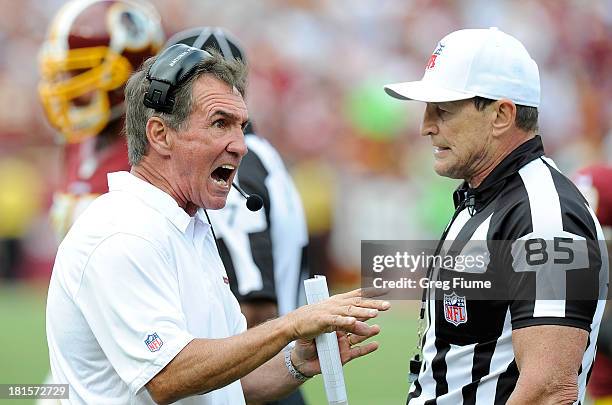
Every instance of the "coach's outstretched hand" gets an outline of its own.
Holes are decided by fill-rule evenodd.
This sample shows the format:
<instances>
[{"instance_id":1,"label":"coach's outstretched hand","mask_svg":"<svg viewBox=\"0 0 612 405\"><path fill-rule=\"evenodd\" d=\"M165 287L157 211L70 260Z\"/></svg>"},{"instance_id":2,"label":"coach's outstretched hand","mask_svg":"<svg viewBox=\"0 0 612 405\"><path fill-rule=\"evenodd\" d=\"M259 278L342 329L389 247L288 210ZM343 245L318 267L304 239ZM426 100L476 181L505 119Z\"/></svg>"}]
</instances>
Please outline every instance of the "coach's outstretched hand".
<instances>
[{"instance_id":1,"label":"coach's outstretched hand","mask_svg":"<svg viewBox=\"0 0 612 405\"><path fill-rule=\"evenodd\" d=\"M388 310L390 303L380 300L363 297L367 292L356 290L347 293L336 295L318 303L302 307L282 317L274 319L236 335L221 339L195 338L182 349L166 367L148 382L146 386L151 396L162 402L171 402L185 397L219 389L239 379L247 402L257 403L274 401L284 397L297 388L303 381L294 377L287 369L283 349L290 341L297 341L291 357L294 367L308 377L321 372L313 339L322 333L337 331L341 358L343 363L372 352L379 347L376 342L355 346L380 332L379 326L369 326L364 321L376 317L379 311Z\"/></svg>"},{"instance_id":2,"label":"coach's outstretched hand","mask_svg":"<svg viewBox=\"0 0 612 405\"><path fill-rule=\"evenodd\" d=\"M343 364L353 359L369 354L378 348L378 342L373 342L360 346L358 344L379 333L380 329L378 325L369 326L363 321L377 317L379 311L385 311L390 308L389 302L370 298L363 298L361 288L345 293L336 295L316 304L305 305L287 315L288 319L292 324L294 337L296 344L292 354L292 361L297 369L306 376L311 376L320 373L320 365L318 360L314 338L323 333L337 331L341 359Z\"/></svg>"}]
</instances>

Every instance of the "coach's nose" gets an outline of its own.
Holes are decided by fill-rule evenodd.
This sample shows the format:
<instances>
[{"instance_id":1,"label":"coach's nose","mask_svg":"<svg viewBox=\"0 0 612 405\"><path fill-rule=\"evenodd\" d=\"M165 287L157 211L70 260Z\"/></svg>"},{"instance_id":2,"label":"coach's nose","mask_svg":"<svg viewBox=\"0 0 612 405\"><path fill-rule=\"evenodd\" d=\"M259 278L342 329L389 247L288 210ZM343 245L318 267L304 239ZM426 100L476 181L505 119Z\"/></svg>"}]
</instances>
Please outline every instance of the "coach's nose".
<instances>
[{"instance_id":1,"label":"coach's nose","mask_svg":"<svg viewBox=\"0 0 612 405\"><path fill-rule=\"evenodd\" d=\"M248 149L246 145L245 138L244 134L241 128L233 131L232 135L232 139L227 145L226 149L229 153L237 155L240 158L244 157L247 153Z\"/></svg>"}]
</instances>

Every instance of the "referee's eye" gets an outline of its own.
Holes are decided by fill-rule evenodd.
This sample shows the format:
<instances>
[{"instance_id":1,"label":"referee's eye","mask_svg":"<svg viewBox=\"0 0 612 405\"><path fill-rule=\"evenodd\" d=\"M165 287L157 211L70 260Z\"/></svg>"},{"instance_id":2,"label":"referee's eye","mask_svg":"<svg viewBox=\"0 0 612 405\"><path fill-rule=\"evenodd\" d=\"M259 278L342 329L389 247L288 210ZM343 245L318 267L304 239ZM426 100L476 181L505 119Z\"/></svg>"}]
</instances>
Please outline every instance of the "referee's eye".
<instances>
[{"instance_id":1,"label":"referee's eye","mask_svg":"<svg viewBox=\"0 0 612 405\"><path fill-rule=\"evenodd\" d=\"M439 106L436 106L436 110L439 117L440 116L442 118L446 117L450 112L444 109Z\"/></svg>"}]
</instances>

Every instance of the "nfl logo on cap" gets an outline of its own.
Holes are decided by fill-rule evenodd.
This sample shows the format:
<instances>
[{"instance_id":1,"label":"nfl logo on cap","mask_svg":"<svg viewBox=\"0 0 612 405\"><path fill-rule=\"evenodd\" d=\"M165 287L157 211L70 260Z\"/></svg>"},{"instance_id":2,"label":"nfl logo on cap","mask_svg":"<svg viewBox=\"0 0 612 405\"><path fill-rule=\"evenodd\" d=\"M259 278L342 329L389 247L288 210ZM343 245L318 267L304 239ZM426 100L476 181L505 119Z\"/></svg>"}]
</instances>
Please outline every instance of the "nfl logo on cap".
<instances>
[{"instance_id":1,"label":"nfl logo on cap","mask_svg":"<svg viewBox=\"0 0 612 405\"><path fill-rule=\"evenodd\" d=\"M148 335L144 342L147 346L151 352L153 352L157 351L162 347L163 343L163 342L160 338L157 333L153 333L153 334Z\"/></svg>"},{"instance_id":2,"label":"nfl logo on cap","mask_svg":"<svg viewBox=\"0 0 612 405\"><path fill-rule=\"evenodd\" d=\"M454 291L452 295L444 294L444 308L445 320L450 323L456 326L463 323L467 323L467 314L466 301L464 296L458 296Z\"/></svg>"}]
</instances>

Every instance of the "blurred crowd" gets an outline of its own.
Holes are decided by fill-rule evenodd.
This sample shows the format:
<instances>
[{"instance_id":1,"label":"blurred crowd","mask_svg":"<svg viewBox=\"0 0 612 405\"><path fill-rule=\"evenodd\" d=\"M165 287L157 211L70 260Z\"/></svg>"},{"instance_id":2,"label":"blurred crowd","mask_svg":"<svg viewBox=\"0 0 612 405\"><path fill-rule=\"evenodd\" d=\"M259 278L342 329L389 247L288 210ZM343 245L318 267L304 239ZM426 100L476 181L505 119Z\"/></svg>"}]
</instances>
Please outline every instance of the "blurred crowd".
<instances>
[{"instance_id":1,"label":"blurred crowd","mask_svg":"<svg viewBox=\"0 0 612 405\"><path fill-rule=\"evenodd\" d=\"M450 194L458 182L439 178L433 173L430 141L417 135L423 106L418 103L402 103L384 95L382 84L419 78L437 40L455 29L496 26L522 40L540 68L542 91L540 130L547 151L567 174L589 163L606 160L612 153L612 2L604 0L246 0L153 0L168 36L185 28L200 25L221 25L235 34L246 50L251 77L246 101L256 130L279 149L294 177L306 209L311 240L311 270L341 279L358 276L361 239L436 239L453 209ZM37 54L49 21L63 0L0 0L0 19L0 240L0 277L48 278L57 244L47 222L47 211L61 172L62 144L46 122L37 96L38 69Z\"/></svg>"}]
</instances>

